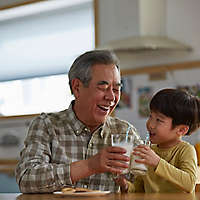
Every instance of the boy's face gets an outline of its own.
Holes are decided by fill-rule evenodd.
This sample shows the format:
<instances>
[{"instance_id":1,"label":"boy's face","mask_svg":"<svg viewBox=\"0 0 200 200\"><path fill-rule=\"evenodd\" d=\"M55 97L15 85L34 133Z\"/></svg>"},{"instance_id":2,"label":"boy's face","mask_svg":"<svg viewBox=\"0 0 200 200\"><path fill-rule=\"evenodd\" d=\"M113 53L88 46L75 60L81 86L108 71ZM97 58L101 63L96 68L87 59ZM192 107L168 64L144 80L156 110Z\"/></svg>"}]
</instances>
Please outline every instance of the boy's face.
<instances>
[{"instance_id":1,"label":"boy's face","mask_svg":"<svg viewBox=\"0 0 200 200\"><path fill-rule=\"evenodd\" d=\"M178 133L177 135L178 127L172 128L172 118L166 116L161 113L152 111L150 114L149 118L147 121L146 125L150 135L150 140L152 144L157 144L162 148L166 148L171 147L177 144L180 140L180 136Z\"/></svg>"}]
</instances>

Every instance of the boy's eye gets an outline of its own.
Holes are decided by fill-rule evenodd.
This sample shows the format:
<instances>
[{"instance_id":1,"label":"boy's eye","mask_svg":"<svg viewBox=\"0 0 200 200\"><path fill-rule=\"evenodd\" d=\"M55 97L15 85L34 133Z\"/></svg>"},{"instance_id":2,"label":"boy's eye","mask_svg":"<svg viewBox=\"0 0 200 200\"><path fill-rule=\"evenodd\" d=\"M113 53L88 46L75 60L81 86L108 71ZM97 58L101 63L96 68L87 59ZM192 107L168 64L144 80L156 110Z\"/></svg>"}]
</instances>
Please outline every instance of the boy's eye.
<instances>
[{"instance_id":1,"label":"boy's eye","mask_svg":"<svg viewBox=\"0 0 200 200\"><path fill-rule=\"evenodd\" d=\"M156 119L158 122L162 122L164 121L158 118Z\"/></svg>"}]
</instances>

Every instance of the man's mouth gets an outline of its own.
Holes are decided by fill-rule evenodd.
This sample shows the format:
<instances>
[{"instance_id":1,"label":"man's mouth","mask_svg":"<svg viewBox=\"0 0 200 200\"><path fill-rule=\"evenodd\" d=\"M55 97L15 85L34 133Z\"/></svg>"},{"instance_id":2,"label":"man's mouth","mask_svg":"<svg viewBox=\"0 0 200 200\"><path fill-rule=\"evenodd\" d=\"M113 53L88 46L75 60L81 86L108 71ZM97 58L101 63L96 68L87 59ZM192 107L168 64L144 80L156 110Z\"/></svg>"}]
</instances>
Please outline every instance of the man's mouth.
<instances>
[{"instance_id":1,"label":"man's mouth","mask_svg":"<svg viewBox=\"0 0 200 200\"><path fill-rule=\"evenodd\" d=\"M115 104L115 102L112 102L108 105L98 105L99 108L105 112L107 112L112 109Z\"/></svg>"},{"instance_id":2,"label":"man's mouth","mask_svg":"<svg viewBox=\"0 0 200 200\"><path fill-rule=\"evenodd\" d=\"M110 110L110 106L105 106L101 105L101 107L99 104L98 106L101 110L106 111L106 112Z\"/></svg>"}]
</instances>

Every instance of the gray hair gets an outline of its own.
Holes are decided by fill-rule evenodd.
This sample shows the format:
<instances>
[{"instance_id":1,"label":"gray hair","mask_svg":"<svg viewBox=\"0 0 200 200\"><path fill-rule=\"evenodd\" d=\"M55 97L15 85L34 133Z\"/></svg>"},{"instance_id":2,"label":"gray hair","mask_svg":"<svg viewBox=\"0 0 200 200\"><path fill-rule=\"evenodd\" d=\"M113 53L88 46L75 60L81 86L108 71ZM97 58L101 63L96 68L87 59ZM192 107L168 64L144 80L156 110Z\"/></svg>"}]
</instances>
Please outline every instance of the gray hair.
<instances>
[{"instance_id":1,"label":"gray hair","mask_svg":"<svg viewBox=\"0 0 200 200\"><path fill-rule=\"evenodd\" d=\"M106 64L104 65L115 64L118 69L120 72L119 61L117 57L112 51L106 50L92 50L94 51L89 51L83 54L76 58L71 67L68 74L69 79L69 83L72 94L73 94L72 87L72 80L76 78L77 78L82 82L85 87L89 87L89 83L92 78L91 70L94 65L99 64Z\"/></svg>"}]
</instances>

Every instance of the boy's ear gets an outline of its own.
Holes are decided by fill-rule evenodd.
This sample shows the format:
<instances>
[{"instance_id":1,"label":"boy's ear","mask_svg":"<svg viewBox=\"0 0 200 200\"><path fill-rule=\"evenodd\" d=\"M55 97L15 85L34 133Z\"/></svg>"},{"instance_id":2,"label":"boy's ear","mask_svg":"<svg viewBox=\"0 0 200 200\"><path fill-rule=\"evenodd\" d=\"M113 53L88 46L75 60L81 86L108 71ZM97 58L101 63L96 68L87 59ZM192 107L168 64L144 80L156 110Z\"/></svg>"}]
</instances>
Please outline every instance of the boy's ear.
<instances>
[{"instance_id":1,"label":"boy's ear","mask_svg":"<svg viewBox=\"0 0 200 200\"><path fill-rule=\"evenodd\" d=\"M189 126L187 125L179 125L177 128L177 134L180 136L185 136L183 135L187 134L188 130L189 130Z\"/></svg>"}]
</instances>

